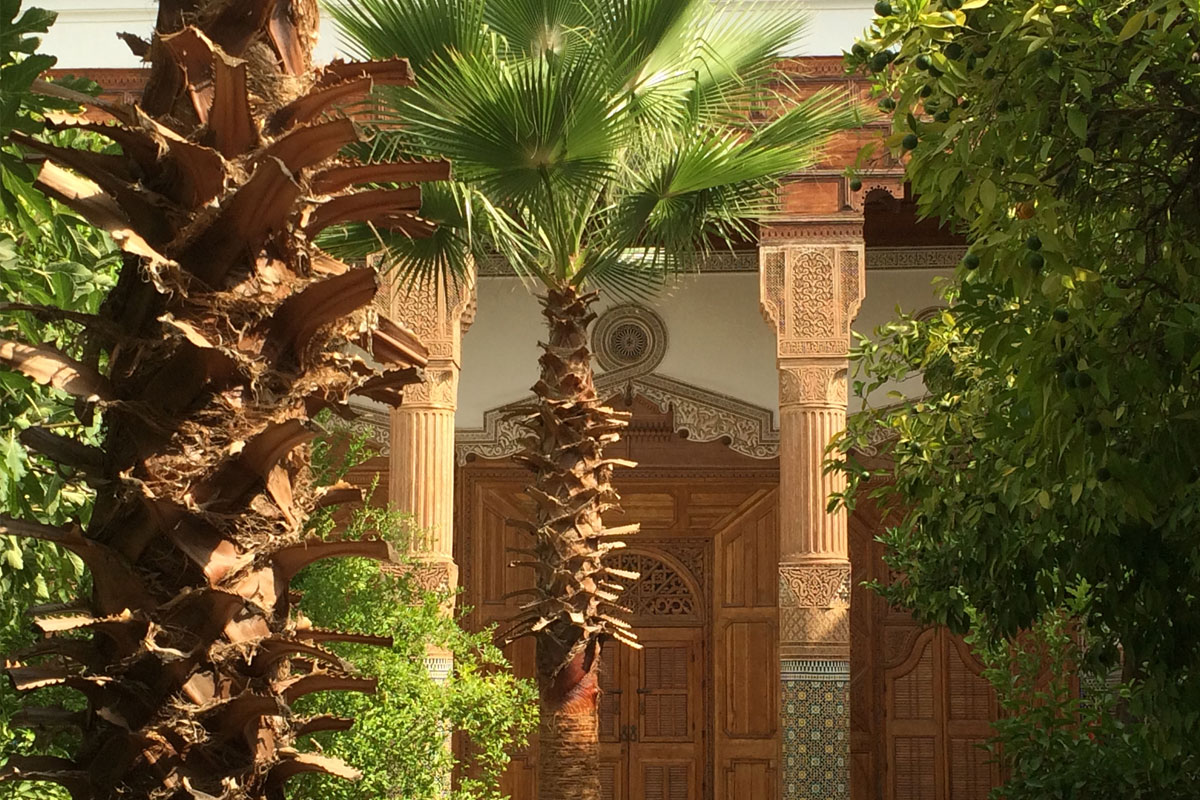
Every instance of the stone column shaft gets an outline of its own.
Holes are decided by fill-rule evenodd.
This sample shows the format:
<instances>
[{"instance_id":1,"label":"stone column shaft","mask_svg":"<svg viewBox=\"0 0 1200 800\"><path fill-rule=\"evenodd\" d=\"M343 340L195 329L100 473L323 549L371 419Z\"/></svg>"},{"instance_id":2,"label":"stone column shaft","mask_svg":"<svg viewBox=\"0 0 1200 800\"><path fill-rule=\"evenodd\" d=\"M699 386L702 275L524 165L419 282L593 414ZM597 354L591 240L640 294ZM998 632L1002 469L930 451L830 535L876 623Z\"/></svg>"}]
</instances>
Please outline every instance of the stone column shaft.
<instances>
[{"instance_id":1,"label":"stone column shaft","mask_svg":"<svg viewBox=\"0 0 1200 800\"><path fill-rule=\"evenodd\" d=\"M848 552L845 512L826 513L826 501L829 496L843 488L845 482L837 475L824 473L825 447L846 426L846 409L798 406L780 407L781 451L780 484L793 489L781 496L781 516L790 522L781 532L781 553L787 556L799 556L813 560L846 560ZM791 371L781 371L781 378L790 375Z\"/></svg>"},{"instance_id":2,"label":"stone column shaft","mask_svg":"<svg viewBox=\"0 0 1200 800\"><path fill-rule=\"evenodd\" d=\"M823 470L829 443L846 425L849 326L863 297L865 259L860 239L841 242L765 243L760 252L761 301L765 316L776 332L780 399L780 532L779 595L783 749L781 800L840 800L849 796L849 621L850 575L847 520L844 511L827 512L830 496L842 489L844 480Z\"/></svg>"},{"instance_id":3,"label":"stone column shaft","mask_svg":"<svg viewBox=\"0 0 1200 800\"><path fill-rule=\"evenodd\" d=\"M473 276L462 286L423 285L408 291L392 289L391 317L416 332L430 353L423 383L405 388L403 404L391 412L388 498L392 506L412 514L416 531L408 552L422 563L414 568L417 584L428 590L453 590L457 585L458 569L454 559L454 434L462 335L473 320L475 297ZM431 647L424 661L434 679L444 679L452 668L451 654Z\"/></svg>"},{"instance_id":4,"label":"stone column shaft","mask_svg":"<svg viewBox=\"0 0 1200 800\"><path fill-rule=\"evenodd\" d=\"M407 403L391 415L391 459L396 468L390 472L389 498L395 506L412 514L420 535L413 543L413 551L442 560L453 561L454 446L455 412L453 407L446 408L417 406L408 407Z\"/></svg>"}]
</instances>

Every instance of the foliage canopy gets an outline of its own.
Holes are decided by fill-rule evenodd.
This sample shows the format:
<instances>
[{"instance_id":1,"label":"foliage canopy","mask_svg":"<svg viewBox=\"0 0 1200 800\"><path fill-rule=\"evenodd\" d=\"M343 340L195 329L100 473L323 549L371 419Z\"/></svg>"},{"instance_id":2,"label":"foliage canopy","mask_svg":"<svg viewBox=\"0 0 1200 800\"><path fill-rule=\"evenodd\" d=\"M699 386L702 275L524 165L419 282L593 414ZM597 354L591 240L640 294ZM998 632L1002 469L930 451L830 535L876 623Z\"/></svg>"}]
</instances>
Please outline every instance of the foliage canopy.
<instances>
[{"instance_id":1,"label":"foliage canopy","mask_svg":"<svg viewBox=\"0 0 1200 800\"><path fill-rule=\"evenodd\" d=\"M750 222L767 214L777 179L813 162L830 133L853 124L858 117L841 94L826 91L799 102L789 98L776 61L803 32L802 16L759 3L735 13L721 13L706 0L582 0L530 3L519 0L336 0L329 7L352 53L368 58L408 57L418 80L415 88L385 90L385 123L393 115L405 118L404 131L381 134L376 148L451 159L456 181L426 192L421 213L441 225L433 237L419 241L352 228L337 250L360 254L389 245L397 269L420 276L462 274L468 256L504 255L516 273L545 285L604 286L628 293L648 290L662 270L680 266L715 242L747 236Z\"/></svg>"},{"instance_id":2,"label":"foliage canopy","mask_svg":"<svg viewBox=\"0 0 1200 800\"><path fill-rule=\"evenodd\" d=\"M923 213L960 225L971 249L946 287L947 310L926 322L904 317L857 346L858 393L863 396L893 380L923 374L926 396L854 419L840 446L844 452L886 432L894 465L879 471L889 481L880 492L898 503L902 521L886 535L891 566L905 578L885 591L887 599L960 631L974 626L983 643L998 643L1067 611L1086 631L1085 667L1100 675L1115 669L1122 654L1129 697L1108 708L1117 732L1106 740L1114 762L1138 765L1123 777L1127 796L1195 796L1200 765L1200 448L1200 246L1195 233L1200 211L1200 15L1194 3L1175 0L1044 2L1040 0L899 0L882 6L867 39L854 47L849 64L870 69L895 126L888 144L896 153L911 151L906 171ZM1088 769L1088 760L1052 757L1048 737L1072 735L1070 713L1054 727L1006 738L1015 770L1009 796L1064 797L1104 789L1112 771ZM852 498L872 473L849 459ZM1037 788L1057 769L1056 791Z\"/></svg>"}]
</instances>

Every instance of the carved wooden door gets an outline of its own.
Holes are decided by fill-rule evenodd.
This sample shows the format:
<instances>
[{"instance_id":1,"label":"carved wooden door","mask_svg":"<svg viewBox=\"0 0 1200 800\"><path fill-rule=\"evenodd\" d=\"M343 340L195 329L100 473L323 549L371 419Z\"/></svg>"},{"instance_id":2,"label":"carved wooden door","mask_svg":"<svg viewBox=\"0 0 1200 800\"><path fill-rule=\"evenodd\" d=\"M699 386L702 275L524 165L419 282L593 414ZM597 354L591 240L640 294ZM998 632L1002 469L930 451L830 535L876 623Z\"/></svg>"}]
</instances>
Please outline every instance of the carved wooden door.
<instances>
[{"instance_id":1,"label":"carved wooden door","mask_svg":"<svg viewBox=\"0 0 1200 800\"><path fill-rule=\"evenodd\" d=\"M906 658L884 671L885 735L888 743L886 800L985 800L1000 776L984 746L991 735L990 722L996 715L995 701L988 682L978 674L979 667L963 641L942 628L930 627L918 633Z\"/></svg>"},{"instance_id":2,"label":"carved wooden door","mask_svg":"<svg viewBox=\"0 0 1200 800\"><path fill-rule=\"evenodd\" d=\"M869 501L860 503L850 518L850 542L853 570L851 676L851 800L984 800L1000 779L999 768L990 762L990 754L981 747L991 736L990 724L999 713L993 691L980 673L981 667L962 640L942 628L922 626L905 610L891 608L861 583L868 580L890 581L892 577L881 559L883 545L874 539L885 524Z\"/></svg>"},{"instance_id":3,"label":"carved wooden door","mask_svg":"<svg viewBox=\"0 0 1200 800\"><path fill-rule=\"evenodd\" d=\"M613 556L618 566L641 574L621 597L644 649L641 653L610 645L602 655L600 727L603 797L617 800L779 800L779 667L777 650L778 464L736 454L719 442L691 442L676 435L668 415L636 399L632 428L605 454L639 462L638 469L622 474L619 486L625 513L612 523L639 522L642 531ZM456 558L472 625L478 628L511 620L521 600L511 594L531 584L528 568L509 569L510 547L528 546L527 539L506 521L528 515L527 472L513 461L467 463L456 475ZM515 800L536 798L537 742L517 752L500 785ZM528 639L506 649L518 676L534 674L534 646Z\"/></svg>"},{"instance_id":4,"label":"carved wooden door","mask_svg":"<svg viewBox=\"0 0 1200 800\"><path fill-rule=\"evenodd\" d=\"M702 692L703 634L702 628L643 628L638 634L643 646L640 650L608 644L603 653L601 683L603 690L600 719L602 750L602 800L698 800L702 797L704 756L701 718L703 714Z\"/></svg>"}]
</instances>

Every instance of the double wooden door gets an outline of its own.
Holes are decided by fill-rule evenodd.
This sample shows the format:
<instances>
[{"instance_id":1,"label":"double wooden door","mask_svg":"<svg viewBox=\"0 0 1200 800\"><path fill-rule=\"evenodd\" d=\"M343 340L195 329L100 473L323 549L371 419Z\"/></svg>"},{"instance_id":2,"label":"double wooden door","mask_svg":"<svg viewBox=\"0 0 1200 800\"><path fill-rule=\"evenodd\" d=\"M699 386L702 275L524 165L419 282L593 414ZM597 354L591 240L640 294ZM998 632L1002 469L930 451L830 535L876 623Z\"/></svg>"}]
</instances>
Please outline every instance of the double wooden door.
<instances>
[{"instance_id":1,"label":"double wooden door","mask_svg":"<svg viewBox=\"0 0 1200 800\"><path fill-rule=\"evenodd\" d=\"M940 626L921 629L908 646L907 656L884 671L885 736L888 748L885 800L987 800L991 788L999 783L999 769L984 746L992 735L991 724L997 713L995 698L987 681L978 674L980 667L964 641Z\"/></svg>"},{"instance_id":2,"label":"double wooden door","mask_svg":"<svg viewBox=\"0 0 1200 800\"><path fill-rule=\"evenodd\" d=\"M606 644L602 656L600 723L602 800L699 800L704 796L703 687L703 629L698 627L647 628L639 631L640 651L613 643Z\"/></svg>"},{"instance_id":3,"label":"double wooden door","mask_svg":"<svg viewBox=\"0 0 1200 800\"><path fill-rule=\"evenodd\" d=\"M886 523L869 501L860 503L850 519L850 543L853 580L851 614L851 800L985 800L1000 780L999 769L984 746L992 735L991 724L998 714L996 697L966 642L943 628L921 625L907 610L892 608L861 583L871 580L887 583L895 579L882 560L883 546L876 538Z\"/></svg>"}]
</instances>

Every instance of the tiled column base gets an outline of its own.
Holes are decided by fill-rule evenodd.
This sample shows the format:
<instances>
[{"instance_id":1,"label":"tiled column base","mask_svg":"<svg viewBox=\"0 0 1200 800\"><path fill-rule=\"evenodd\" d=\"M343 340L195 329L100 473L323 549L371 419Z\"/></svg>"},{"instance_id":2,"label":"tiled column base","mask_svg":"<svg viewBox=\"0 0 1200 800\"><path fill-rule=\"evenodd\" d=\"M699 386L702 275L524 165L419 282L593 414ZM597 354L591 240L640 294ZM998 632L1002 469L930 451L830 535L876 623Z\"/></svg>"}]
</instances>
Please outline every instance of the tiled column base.
<instances>
[{"instance_id":1,"label":"tiled column base","mask_svg":"<svg viewBox=\"0 0 1200 800\"><path fill-rule=\"evenodd\" d=\"M783 800L841 800L849 797L849 662L843 661L783 660L781 664L783 743Z\"/></svg>"},{"instance_id":2,"label":"tiled column base","mask_svg":"<svg viewBox=\"0 0 1200 800\"><path fill-rule=\"evenodd\" d=\"M429 647L423 660L424 665L431 678L438 683L443 683L447 680L453 669L453 657L447 652L439 648Z\"/></svg>"}]
</instances>

